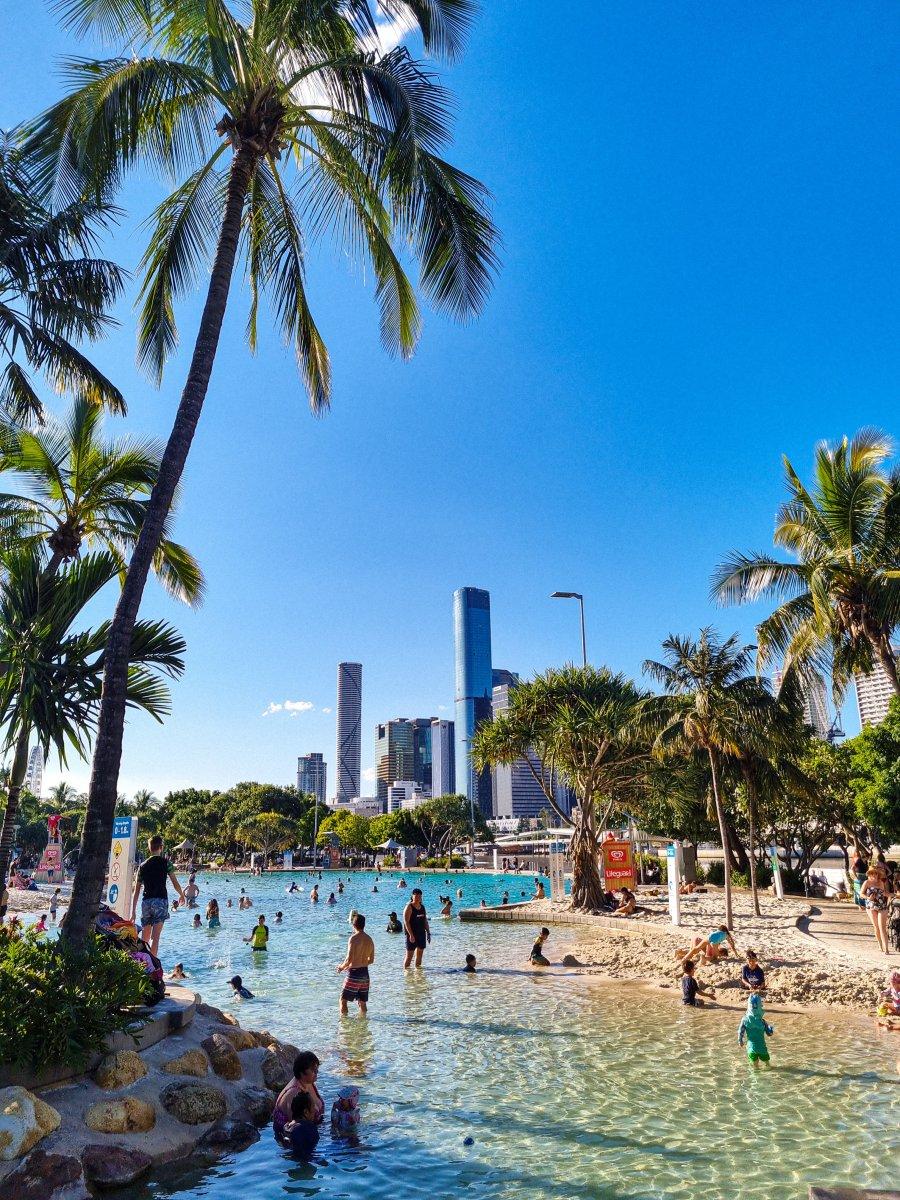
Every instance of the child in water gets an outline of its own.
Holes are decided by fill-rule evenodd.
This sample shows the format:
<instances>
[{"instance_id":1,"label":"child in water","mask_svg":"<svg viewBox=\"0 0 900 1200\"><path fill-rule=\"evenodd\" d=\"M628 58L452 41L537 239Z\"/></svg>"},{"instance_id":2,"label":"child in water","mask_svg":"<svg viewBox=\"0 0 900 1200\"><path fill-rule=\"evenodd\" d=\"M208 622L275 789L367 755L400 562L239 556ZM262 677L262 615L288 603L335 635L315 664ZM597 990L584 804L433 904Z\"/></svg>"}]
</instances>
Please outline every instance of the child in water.
<instances>
[{"instance_id":1,"label":"child in water","mask_svg":"<svg viewBox=\"0 0 900 1200\"><path fill-rule=\"evenodd\" d=\"M332 1130L337 1133L351 1132L359 1124L361 1117L359 1106L359 1090L354 1086L347 1086L339 1090L338 1097L333 1103L331 1113Z\"/></svg>"},{"instance_id":2,"label":"child in water","mask_svg":"<svg viewBox=\"0 0 900 1200\"><path fill-rule=\"evenodd\" d=\"M267 951L267 944L269 936L269 931L265 922L265 918L264 914L260 914L257 925L253 929L249 938L244 938L245 941L250 943L251 950L255 952L260 951Z\"/></svg>"},{"instance_id":3,"label":"child in water","mask_svg":"<svg viewBox=\"0 0 900 1200\"><path fill-rule=\"evenodd\" d=\"M293 1096L291 1103L291 1120L284 1126L283 1138L293 1152L303 1158L309 1158L314 1151L319 1139L318 1126L314 1118L314 1099L307 1091L298 1091Z\"/></svg>"},{"instance_id":4,"label":"child in water","mask_svg":"<svg viewBox=\"0 0 900 1200\"><path fill-rule=\"evenodd\" d=\"M398 933L402 932L403 928L395 911L391 911L386 931L390 933Z\"/></svg>"},{"instance_id":5,"label":"child in water","mask_svg":"<svg viewBox=\"0 0 900 1200\"><path fill-rule=\"evenodd\" d=\"M701 982L694 978L694 963L690 960L686 960L682 965L683 972L682 981L682 989L683 1003L689 1006L702 1007L704 999L715 999L714 992L705 990Z\"/></svg>"},{"instance_id":6,"label":"child in water","mask_svg":"<svg viewBox=\"0 0 900 1200\"><path fill-rule=\"evenodd\" d=\"M201 917L199 913L195 913L192 922L192 928L198 929L201 928Z\"/></svg>"},{"instance_id":7,"label":"child in water","mask_svg":"<svg viewBox=\"0 0 900 1200\"><path fill-rule=\"evenodd\" d=\"M884 1017L900 1016L900 970L894 970L889 977L887 989L883 992L877 1011L879 1017Z\"/></svg>"},{"instance_id":8,"label":"child in water","mask_svg":"<svg viewBox=\"0 0 900 1200\"><path fill-rule=\"evenodd\" d=\"M218 901L215 899L210 899L207 905L205 913L209 929L216 929L220 927L220 915Z\"/></svg>"},{"instance_id":9,"label":"child in water","mask_svg":"<svg viewBox=\"0 0 900 1200\"><path fill-rule=\"evenodd\" d=\"M543 953L543 948L546 941L550 935L550 930L543 926L533 945L530 956L530 961L532 965L548 966L550 964Z\"/></svg>"},{"instance_id":10,"label":"child in water","mask_svg":"<svg viewBox=\"0 0 900 1200\"><path fill-rule=\"evenodd\" d=\"M757 992L753 992L748 999L746 1013L739 1026L739 1045L743 1046L745 1038L747 1043L747 1054L749 1062L756 1067L761 1063L768 1066L770 1061L765 1035L772 1036L774 1029L764 1018L762 996Z\"/></svg>"},{"instance_id":11,"label":"child in water","mask_svg":"<svg viewBox=\"0 0 900 1200\"><path fill-rule=\"evenodd\" d=\"M236 975L228 982L233 989L234 998L248 999L254 999L254 994L242 984L242 976Z\"/></svg>"},{"instance_id":12,"label":"child in water","mask_svg":"<svg viewBox=\"0 0 900 1200\"><path fill-rule=\"evenodd\" d=\"M464 972L471 973L475 973L476 971L477 961L475 956L470 953L465 956L465 961Z\"/></svg>"}]
</instances>

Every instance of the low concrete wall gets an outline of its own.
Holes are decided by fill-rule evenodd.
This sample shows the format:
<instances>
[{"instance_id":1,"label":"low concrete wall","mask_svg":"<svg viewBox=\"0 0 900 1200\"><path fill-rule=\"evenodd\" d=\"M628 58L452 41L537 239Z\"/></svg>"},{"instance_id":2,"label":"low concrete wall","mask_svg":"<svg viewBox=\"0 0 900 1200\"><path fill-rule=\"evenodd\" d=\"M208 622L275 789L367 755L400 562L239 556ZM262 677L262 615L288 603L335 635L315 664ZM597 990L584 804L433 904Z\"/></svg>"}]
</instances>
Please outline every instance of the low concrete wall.
<instances>
[{"instance_id":1,"label":"low concrete wall","mask_svg":"<svg viewBox=\"0 0 900 1200\"><path fill-rule=\"evenodd\" d=\"M153 1007L136 1010L134 1029L111 1034L102 1049L90 1057L83 1068L68 1067L48 1068L41 1071L34 1071L27 1068L12 1068L0 1066L0 1087L19 1086L34 1090L55 1085L88 1073L96 1067L105 1053L129 1050L140 1051L155 1045L171 1034L187 1027L193 1019L200 996L187 988L168 985L166 997Z\"/></svg>"}]
</instances>

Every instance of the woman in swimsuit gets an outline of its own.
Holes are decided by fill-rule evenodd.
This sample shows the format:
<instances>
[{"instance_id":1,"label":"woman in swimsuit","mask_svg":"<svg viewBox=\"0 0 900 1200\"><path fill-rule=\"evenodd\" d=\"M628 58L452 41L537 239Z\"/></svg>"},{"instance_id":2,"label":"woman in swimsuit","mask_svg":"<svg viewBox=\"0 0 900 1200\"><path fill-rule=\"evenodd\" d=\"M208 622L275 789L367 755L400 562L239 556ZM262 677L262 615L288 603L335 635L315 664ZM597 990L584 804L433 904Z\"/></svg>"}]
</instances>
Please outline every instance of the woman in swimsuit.
<instances>
[{"instance_id":1,"label":"woman in swimsuit","mask_svg":"<svg viewBox=\"0 0 900 1200\"><path fill-rule=\"evenodd\" d=\"M879 948L886 954L890 954L888 932L889 898L892 892L885 874L874 866L869 868L866 878L860 889L860 898L865 902L866 910L873 927Z\"/></svg>"},{"instance_id":2,"label":"woman in swimsuit","mask_svg":"<svg viewBox=\"0 0 900 1200\"><path fill-rule=\"evenodd\" d=\"M293 1069L294 1077L278 1096L273 1115L273 1127L276 1138L282 1138L285 1126L291 1118L291 1102L298 1091L306 1091L313 1099L313 1113L311 1119L318 1123L324 1121L325 1103L316 1086L319 1067L319 1059L312 1051L302 1051L295 1059Z\"/></svg>"},{"instance_id":3,"label":"woman in swimsuit","mask_svg":"<svg viewBox=\"0 0 900 1200\"><path fill-rule=\"evenodd\" d=\"M675 956L677 961L682 964L686 961L695 961L702 956L707 963L715 962L722 957L727 957L726 942L736 958L740 956L730 932L726 926L721 926L706 938L695 938L689 950L677 951Z\"/></svg>"}]
</instances>

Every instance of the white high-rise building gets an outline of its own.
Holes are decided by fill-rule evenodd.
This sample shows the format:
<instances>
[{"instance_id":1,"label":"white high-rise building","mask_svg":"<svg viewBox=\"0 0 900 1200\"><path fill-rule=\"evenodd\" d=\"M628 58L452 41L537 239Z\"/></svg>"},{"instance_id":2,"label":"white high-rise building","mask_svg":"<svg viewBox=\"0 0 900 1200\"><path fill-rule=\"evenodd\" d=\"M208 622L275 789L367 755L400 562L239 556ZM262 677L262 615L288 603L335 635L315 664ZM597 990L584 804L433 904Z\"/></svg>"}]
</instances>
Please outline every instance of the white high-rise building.
<instances>
[{"instance_id":1,"label":"white high-rise building","mask_svg":"<svg viewBox=\"0 0 900 1200\"><path fill-rule=\"evenodd\" d=\"M44 757L39 745L35 745L30 752L24 783L24 788L40 800L42 793Z\"/></svg>"},{"instance_id":2,"label":"white high-rise building","mask_svg":"<svg viewBox=\"0 0 900 1200\"><path fill-rule=\"evenodd\" d=\"M532 751L528 751L527 755L508 765L498 765L493 769L492 780L494 806L494 816L498 819L508 819L535 818L550 807L538 777L543 777L543 768L540 758ZM510 693L516 685L504 683L493 688L492 707L495 716L506 712L509 707ZM552 789L556 802L563 812L570 812L574 798L570 790L555 778L552 783Z\"/></svg>"},{"instance_id":3,"label":"white high-rise building","mask_svg":"<svg viewBox=\"0 0 900 1200\"><path fill-rule=\"evenodd\" d=\"M456 790L455 775L455 728L453 720L436 719L431 721L431 736L432 774L431 791L433 796L437 797L454 794Z\"/></svg>"},{"instance_id":4,"label":"white high-rise building","mask_svg":"<svg viewBox=\"0 0 900 1200\"><path fill-rule=\"evenodd\" d=\"M880 662L875 664L872 671L866 675L857 672L854 676L860 722L861 726L876 725L881 723L887 715L889 704L895 693L889 677ZM900 655L900 647L892 644L892 651L896 660Z\"/></svg>"},{"instance_id":5,"label":"white high-rise building","mask_svg":"<svg viewBox=\"0 0 900 1200\"><path fill-rule=\"evenodd\" d=\"M815 736L823 740L827 740L831 727L827 698L827 687L824 678L817 673L812 680L803 680L800 685L804 700L803 717L804 722L811 727ZM779 668L773 671L773 689L776 695L781 689L783 673Z\"/></svg>"},{"instance_id":6,"label":"white high-rise building","mask_svg":"<svg viewBox=\"0 0 900 1200\"><path fill-rule=\"evenodd\" d=\"M340 804L360 795L361 748L361 699L362 663L345 662L338 664L337 693L336 802Z\"/></svg>"},{"instance_id":7,"label":"white high-rise building","mask_svg":"<svg viewBox=\"0 0 900 1200\"><path fill-rule=\"evenodd\" d=\"M403 809L414 809L430 797L427 791L414 781L410 780L398 780L387 787L387 812L391 813Z\"/></svg>"}]
</instances>

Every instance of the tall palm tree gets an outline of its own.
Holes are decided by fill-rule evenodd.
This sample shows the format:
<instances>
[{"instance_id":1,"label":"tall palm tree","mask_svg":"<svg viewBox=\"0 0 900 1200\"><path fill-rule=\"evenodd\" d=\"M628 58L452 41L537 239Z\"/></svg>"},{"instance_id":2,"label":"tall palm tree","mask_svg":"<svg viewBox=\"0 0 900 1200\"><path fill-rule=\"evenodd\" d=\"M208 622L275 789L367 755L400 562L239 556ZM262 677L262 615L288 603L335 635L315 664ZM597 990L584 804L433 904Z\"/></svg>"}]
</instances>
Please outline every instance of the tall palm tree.
<instances>
[{"instance_id":1,"label":"tall palm tree","mask_svg":"<svg viewBox=\"0 0 900 1200\"><path fill-rule=\"evenodd\" d=\"M891 644L891 634L900 621L900 471L884 466L894 450L891 440L875 429L863 429L851 440L816 445L813 484L807 489L787 458L783 458L789 498L779 510L774 541L797 558L795 562L783 562L765 554L732 554L714 573L711 592L722 603L746 603L770 596L785 600L757 629L760 665L775 657L784 658L785 666L832 675L836 700L842 697L854 671L869 672L877 661L884 669L895 692L900 693L900 677Z\"/></svg>"},{"instance_id":2,"label":"tall palm tree","mask_svg":"<svg viewBox=\"0 0 900 1200\"><path fill-rule=\"evenodd\" d=\"M510 708L479 728L471 744L477 769L525 759L553 811L572 829L571 852L573 869L572 908L593 909L601 908L603 892L599 872L600 835L615 807L626 802L633 789L640 786L641 770L648 758L647 742L634 734L634 723L643 695L631 681L604 668L570 666L560 670L550 670L510 692ZM558 805L554 785L558 779L572 786L579 803L573 819Z\"/></svg>"},{"instance_id":3,"label":"tall palm tree","mask_svg":"<svg viewBox=\"0 0 900 1200\"><path fill-rule=\"evenodd\" d=\"M646 660L642 669L664 688L665 695L649 697L642 703L637 726L653 735L655 752L661 756L700 755L708 761L717 821L724 856L725 922L730 928L733 922L729 833L723 797L723 767L727 759L737 759L747 745L748 737L756 733L755 708L759 698L759 683L750 670L752 647L740 645L736 634L721 643L713 630L705 627L697 640L671 635L662 643L666 662Z\"/></svg>"},{"instance_id":4,"label":"tall palm tree","mask_svg":"<svg viewBox=\"0 0 900 1200\"><path fill-rule=\"evenodd\" d=\"M404 47L380 54L374 0L254 0L240 6L219 0L62 0L57 6L70 25L112 37L122 49L119 57L69 63L74 90L36 122L28 148L46 186L57 185L64 195L104 198L139 161L172 174L180 183L155 213L155 227L143 263L138 357L158 378L178 339L173 304L190 286L208 278L206 299L184 390L111 629L108 665L94 758L84 848L75 882L68 935L81 941L102 888L121 752L128 645L149 571L206 397L239 250L243 251L251 296L247 341L256 348L259 294L267 291L276 319L295 352L314 412L324 412L332 392L328 354L307 301L305 261L307 243L332 230L346 251L360 255L373 269L383 339L389 350L411 355L421 329L416 297L396 248L400 242L420 260L420 287L436 306L463 320L480 311L495 264L495 235L480 184L438 156L448 133L448 96L432 75L419 66ZM382 0L381 10L419 26L426 52L451 57L459 50L473 10L470 0Z\"/></svg>"},{"instance_id":5,"label":"tall palm tree","mask_svg":"<svg viewBox=\"0 0 900 1200\"><path fill-rule=\"evenodd\" d=\"M65 765L69 748L86 758L99 707L110 623L105 621L92 630L72 631L83 609L118 574L119 564L114 556L102 551L82 557L48 578L40 552L31 546L5 557L5 573L0 584L0 660L6 668L0 677L0 728L4 729L3 750L13 752L0 845L0 881L6 878L20 792L25 778L30 738L34 735L46 758L52 744ZM126 685L128 705L140 708L161 721L170 709L169 692L159 673L177 677L183 670L184 641L173 628L162 622L140 621L135 626Z\"/></svg>"},{"instance_id":6,"label":"tall palm tree","mask_svg":"<svg viewBox=\"0 0 900 1200\"><path fill-rule=\"evenodd\" d=\"M0 493L0 549L28 542L44 541L51 552L46 570L53 574L61 564L79 556L83 547L105 549L117 559L124 574L128 557L136 545L146 514L149 495L159 473L161 450L154 442L125 437L110 441L102 437L102 415L99 409L82 398L75 401L63 423L49 419L36 430L13 424L0 425L0 472L9 472L21 488L13 493ZM153 559L154 572L167 591L178 599L195 605L203 594L203 574L195 558L186 548L169 539L166 527Z\"/></svg>"},{"instance_id":7,"label":"tall palm tree","mask_svg":"<svg viewBox=\"0 0 900 1200\"><path fill-rule=\"evenodd\" d=\"M120 412L126 411L122 394L77 348L76 341L100 337L113 323L108 311L122 290L124 275L114 263L94 257L97 232L107 225L113 213L108 206L77 197L53 210L39 203L37 186L23 159L19 132L0 132L0 366L0 407L9 419L19 422L42 421L44 410L33 381L33 372L42 372L56 391L67 391Z\"/></svg>"}]
</instances>

